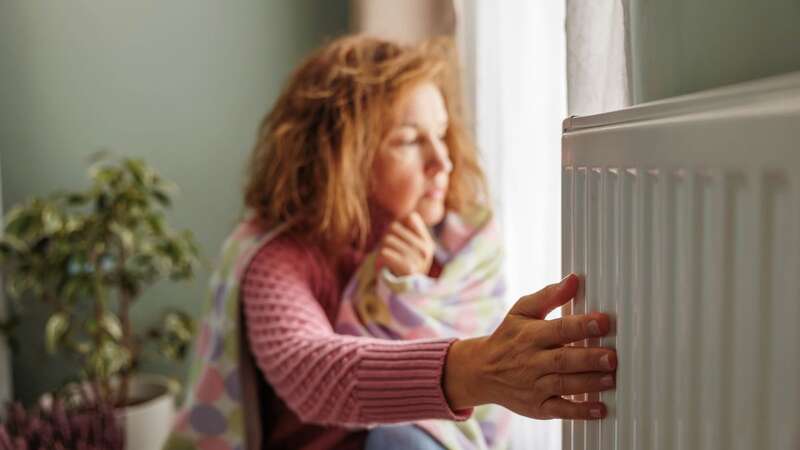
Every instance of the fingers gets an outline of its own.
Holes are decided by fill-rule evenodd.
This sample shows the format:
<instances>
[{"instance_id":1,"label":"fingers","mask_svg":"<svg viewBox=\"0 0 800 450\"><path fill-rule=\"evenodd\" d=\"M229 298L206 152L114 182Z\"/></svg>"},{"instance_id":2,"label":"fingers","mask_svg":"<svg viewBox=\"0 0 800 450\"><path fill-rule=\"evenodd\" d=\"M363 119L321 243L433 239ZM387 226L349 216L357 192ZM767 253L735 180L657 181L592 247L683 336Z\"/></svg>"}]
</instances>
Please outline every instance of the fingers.
<instances>
[{"instance_id":1,"label":"fingers","mask_svg":"<svg viewBox=\"0 0 800 450\"><path fill-rule=\"evenodd\" d=\"M390 234L386 237L394 236L405 243L409 246L417 251L422 257L427 258L429 251L429 247L433 247L431 245L409 229L398 222L395 222L390 228Z\"/></svg>"},{"instance_id":2,"label":"fingers","mask_svg":"<svg viewBox=\"0 0 800 450\"><path fill-rule=\"evenodd\" d=\"M408 226L422 239L427 242L433 241L432 239L426 225L425 224L418 212L412 212L403 222Z\"/></svg>"},{"instance_id":3,"label":"fingers","mask_svg":"<svg viewBox=\"0 0 800 450\"><path fill-rule=\"evenodd\" d=\"M390 248L385 247L381 249L379 256L382 260L382 262L391 272L397 276L404 276L413 273L413 269L406 258L405 258L395 250Z\"/></svg>"},{"instance_id":4,"label":"fingers","mask_svg":"<svg viewBox=\"0 0 800 450\"><path fill-rule=\"evenodd\" d=\"M534 336L535 344L541 348L554 348L574 342L581 341L585 339L600 337L606 335L610 329L610 320L607 314L601 313L592 313L585 315L576 315L568 316L557 319L535 323L536 329Z\"/></svg>"},{"instance_id":5,"label":"fingers","mask_svg":"<svg viewBox=\"0 0 800 450\"><path fill-rule=\"evenodd\" d=\"M435 244L419 214L415 212L402 221L394 222L383 239L379 256L379 264L385 264L395 275L402 276L417 273L427 273L432 262Z\"/></svg>"},{"instance_id":6,"label":"fingers","mask_svg":"<svg viewBox=\"0 0 800 450\"><path fill-rule=\"evenodd\" d=\"M413 257L423 257L422 252L409 244L393 234L389 234L384 237L383 243L383 247L392 249L401 254Z\"/></svg>"},{"instance_id":7,"label":"fingers","mask_svg":"<svg viewBox=\"0 0 800 450\"><path fill-rule=\"evenodd\" d=\"M549 374L538 379L535 387L548 396L557 396L579 394L600 392L612 389L615 385L614 375L610 373L582 373L578 374Z\"/></svg>"},{"instance_id":8,"label":"fingers","mask_svg":"<svg viewBox=\"0 0 800 450\"><path fill-rule=\"evenodd\" d=\"M552 418L556 418L578 420L595 420L603 418L607 415L607 410L604 404L599 402L573 402L560 397L554 396L544 401L541 406L541 412Z\"/></svg>"},{"instance_id":9,"label":"fingers","mask_svg":"<svg viewBox=\"0 0 800 450\"><path fill-rule=\"evenodd\" d=\"M590 372L611 372L615 370L617 366L617 356L614 350L603 348L561 347L557 349L540 351L534 357L534 365L540 368L546 374L554 373L559 374L570 374Z\"/></svg>"},{"instance_id":10,"label":"fingers","mask_svg":"<svg viewBox=\"0 0 800 450\"><path fill-rule=\"evenodd\" d=\"M554 309L566 303L575 297L580 283L579 277L574 273L568 275L559 283L546 286L545 288L533 294L520 298L512 308L511 313L518 314L537 319L543 319Z\"/></svg>"}]
</instances>

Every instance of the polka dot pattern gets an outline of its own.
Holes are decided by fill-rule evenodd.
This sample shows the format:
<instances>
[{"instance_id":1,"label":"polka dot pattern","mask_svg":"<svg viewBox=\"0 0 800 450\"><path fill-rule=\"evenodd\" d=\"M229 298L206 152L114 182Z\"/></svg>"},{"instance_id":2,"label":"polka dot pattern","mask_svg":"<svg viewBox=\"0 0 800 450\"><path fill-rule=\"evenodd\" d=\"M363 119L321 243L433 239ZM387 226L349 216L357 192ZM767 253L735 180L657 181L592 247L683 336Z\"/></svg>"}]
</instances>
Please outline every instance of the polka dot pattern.
<instances>
[{"instance_id":1,"label":"polka dot pattern","mask_svg":"<svg viewBox=\"0 0 800 450\"><path fill-rule=\"evenodd\" d=\"M211 435L218 435L224 433L227 428L227 421L217 408L207 404L197 404L191 409L189 421L192 427L196 430L204 434Z\"/></svg>"},{"instance_id":2,"label":"polka dot pattern","mask_svg":"<svg viewBox=\"0 0 800 450\"><path fill-rule=\"evenodd\" d=\"M210 404L213 403L219 399L225 390L225 385L223 379L217 368L209 367L204 372L195 390L196 397L199 401Z\"/></svg>"}]
</instances>

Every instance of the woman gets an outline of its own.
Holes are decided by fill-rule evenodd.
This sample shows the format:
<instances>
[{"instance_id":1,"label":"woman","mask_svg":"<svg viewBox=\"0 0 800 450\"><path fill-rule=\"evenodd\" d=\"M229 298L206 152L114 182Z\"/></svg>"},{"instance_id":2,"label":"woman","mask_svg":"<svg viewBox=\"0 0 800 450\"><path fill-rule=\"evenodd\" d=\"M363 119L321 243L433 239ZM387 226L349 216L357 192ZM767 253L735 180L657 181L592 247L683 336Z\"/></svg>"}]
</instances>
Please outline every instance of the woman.
<instances>
[{"instance_id":1,"label":"woman","mask_svg":"<svg viewBox=\"0 0 800 450\"><path fill-rule=\"evenodd\" d=\"M505 317L487 314L488 331L470 336L462 330L480 331L478 311L497 311L500 303L496 244L482 176L474 150L460 122L457 88L449 60L450 46L435 42L411 48L375 39L357 36L338 39L311 55L294 73L263 125L251 161L245 201L251 213L227 240L220 267L212 282L212 301L200 338L188 396L167 448L235 449L284 448L429 448L503 445L490 439L493 416L487 413L471 430L447 425L470 422L480 405L496 404L532 418L600 419L606 408L599 402L574 403L561 396L612 389L616 357L612 350L565 347L569 343L606 334L609 328L608 316L595 314L545 321L547 313L575 296L579 279L573 275L537 293L520 299ZM457 295L429 298L418 293L435 292L444 284L455 286ZM459 285L452 273L459 273L470 282Z\"/></svg>"}]
</instances>

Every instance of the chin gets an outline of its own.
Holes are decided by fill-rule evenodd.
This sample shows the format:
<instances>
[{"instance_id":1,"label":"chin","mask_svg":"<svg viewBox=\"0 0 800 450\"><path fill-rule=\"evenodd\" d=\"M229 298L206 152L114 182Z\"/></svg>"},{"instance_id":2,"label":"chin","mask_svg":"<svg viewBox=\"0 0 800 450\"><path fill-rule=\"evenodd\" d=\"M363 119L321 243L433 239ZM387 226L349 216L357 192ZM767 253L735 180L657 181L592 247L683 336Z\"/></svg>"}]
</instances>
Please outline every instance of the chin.
<instances>
[{"instance_id":1,"label":"chin","mask_svg":"<svg viewBox=\"0 0 800 450\"><path fill-rule=\"evenodd\" d=\"M437 225L444 219L445 213L445 209L443 203L438 205L422 205L417 211L420 215L426 225L431 226Z\"/></svg>"}]
</instances>

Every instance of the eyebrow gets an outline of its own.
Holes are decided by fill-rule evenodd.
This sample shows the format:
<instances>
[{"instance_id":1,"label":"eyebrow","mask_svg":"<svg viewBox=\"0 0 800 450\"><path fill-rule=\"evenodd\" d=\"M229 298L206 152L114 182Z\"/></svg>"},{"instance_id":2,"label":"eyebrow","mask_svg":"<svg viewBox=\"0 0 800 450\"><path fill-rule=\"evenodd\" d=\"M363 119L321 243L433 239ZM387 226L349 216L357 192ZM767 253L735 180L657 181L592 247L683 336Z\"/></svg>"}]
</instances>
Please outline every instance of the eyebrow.
<instances>
[{"instance_id":1,"label":"eyebrow","mask_svg":"<svg viewBox=\"0 0 800 450\"><path fill-rule=\"evenodd\" d=\"M418 123L404 122L399 125L401 127L406 127L419 128ZM445 128L449 127L449 119L444 119L446 120L440 121L437 125L440 127Z\"/></svg>"}]
</instances>

